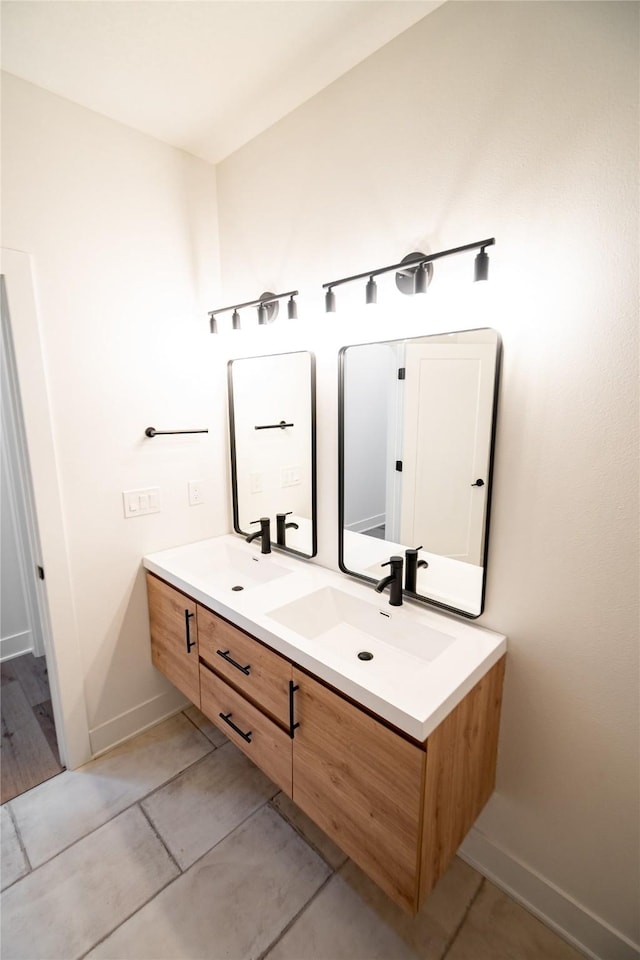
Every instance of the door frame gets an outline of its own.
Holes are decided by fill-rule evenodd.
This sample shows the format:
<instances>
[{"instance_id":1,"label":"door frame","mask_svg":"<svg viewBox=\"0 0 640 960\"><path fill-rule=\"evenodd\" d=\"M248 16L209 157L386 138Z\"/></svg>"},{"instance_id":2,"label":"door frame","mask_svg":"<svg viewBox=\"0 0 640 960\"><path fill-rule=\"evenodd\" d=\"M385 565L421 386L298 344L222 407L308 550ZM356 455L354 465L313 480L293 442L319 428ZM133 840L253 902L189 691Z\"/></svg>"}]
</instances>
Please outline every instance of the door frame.
<instances>
[{"instance_id":1,"label":"door frame","mask_svg":"<svg viewBox=\"0 0 640 960\"><path fill-rule=\"evenodd\" d=\"M50 683L52 706L61 761L70 770L91 759L91 752L79 636L74 606L68 548L65 529L63 503L42 339L40 329L31 256L25 252L2 248L0 268L5 284L9 340L14 363L14 387L22 415L23 427L21 442L24 453L23 469L28 473L23 479L32 491L32 498L27 497L27 508L30 512L29 525L33 532L32 547L45 574L45 581L37 581L43 631L42 635Z\"/></svg>"}]
</instances>

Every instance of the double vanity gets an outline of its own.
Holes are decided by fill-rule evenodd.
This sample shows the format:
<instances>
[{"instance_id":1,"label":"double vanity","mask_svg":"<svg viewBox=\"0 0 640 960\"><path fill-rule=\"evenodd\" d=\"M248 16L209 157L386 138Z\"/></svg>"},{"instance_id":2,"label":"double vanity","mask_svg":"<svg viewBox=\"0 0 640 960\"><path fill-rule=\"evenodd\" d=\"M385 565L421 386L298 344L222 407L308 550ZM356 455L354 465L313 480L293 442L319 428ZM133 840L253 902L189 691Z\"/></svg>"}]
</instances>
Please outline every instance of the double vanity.
<instances>
[{"instance_id":1,"label":"double vanity","mask_svg":"<svg viewBox=\"0 0 640 960\"><path fill-rule=\"evenodd\" d=\"M447 866L494 788L506 638L470 624L483 610L500 342L494 330L481 329L343 348L339 357L339 566L342 574L310 562L317 547L315 361L309 351L229 361L228 373L233 522L236 533L146 556L153 664L238 746L404 910L416 912Z\"/></svg>"},{"instance_id":2,"label":"double vanity","mask_svg":"<svg viewBox=\"0 0 640 960\"><path fill-rule=\"evenodd\" d=\"M500 635L411 602L393 607L369 586L285 552L261 554L260 544L230 534L145 556L153 664L353 859L392 899L410 913L418 911L493 791L506 642Z\"/></svg>"}]
</instances>

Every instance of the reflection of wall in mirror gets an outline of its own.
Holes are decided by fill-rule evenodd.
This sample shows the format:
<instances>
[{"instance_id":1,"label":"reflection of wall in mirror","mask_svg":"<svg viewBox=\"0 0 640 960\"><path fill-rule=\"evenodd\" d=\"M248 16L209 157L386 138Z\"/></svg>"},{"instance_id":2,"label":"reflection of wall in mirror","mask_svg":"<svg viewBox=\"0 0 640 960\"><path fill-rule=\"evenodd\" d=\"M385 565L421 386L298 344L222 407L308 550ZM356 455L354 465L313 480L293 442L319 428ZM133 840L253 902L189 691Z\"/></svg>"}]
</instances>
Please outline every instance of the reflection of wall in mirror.
<instances>
[{"instance_id":1,"label":"reflection of wall in mirror","mask_svg":"<svg viewBox=\"0 0 640 960\"><path fill-rule=\"evenodd\" d=\"M383 343L372 343L345 350L344 403L344 523L346 529L365 533L386 523L387 471L393 452L389 450L390 436L389 428L393 415L397 365L392 345Z\"/></svg>"},{"instance_id":2,"label":"reflection of wall in mirror","mask_svg":"<svg viewBox=\"0 0 640 960\"><path fill-rule=\"evenodd\" d=\"M246 531L252 529L251 522L261 516L270 516L274 522L277 513L290 511L297 516L311 518L311 421L310 358L308 353L294 353L234 361L232 368L239 526ZM254 428L283 422L293 423L293 427L259 430Z\"/></svg>"}]
</instances>

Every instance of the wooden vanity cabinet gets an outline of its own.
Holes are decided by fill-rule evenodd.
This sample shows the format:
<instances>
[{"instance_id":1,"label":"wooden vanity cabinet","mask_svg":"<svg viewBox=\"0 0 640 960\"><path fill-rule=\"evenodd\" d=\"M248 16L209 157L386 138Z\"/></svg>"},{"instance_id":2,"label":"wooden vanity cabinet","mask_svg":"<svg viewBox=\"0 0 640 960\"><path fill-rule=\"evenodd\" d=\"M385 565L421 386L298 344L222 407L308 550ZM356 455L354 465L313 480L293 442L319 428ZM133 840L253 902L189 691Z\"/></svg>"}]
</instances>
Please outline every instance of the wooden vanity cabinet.
<instances>
[{"instance_id":1,"label":"wooden vanity cabinet","mask_svg":"<svg viewBox=\"0 0 640 960\"><path fill-rule=\"evenodd\" d=\"M434 887L493 791L505 656L498 661L421 744L414 741L263 644L162 581L147 574L153 663L184 693L405 911L415 913Z\"/></svg>"},{"instance_id":2,"label":"wooden vanity cabinet","mask_svg":"<svg viewBox=\"0 0 640 960\"><path fill-rule=\"evenodd\" d=\"M200 687L196 609L196 603L188 596L153 575L146 573L150 626L152 663L161 672L193 703L200 707Z\"/></svg>"}]
</instances>

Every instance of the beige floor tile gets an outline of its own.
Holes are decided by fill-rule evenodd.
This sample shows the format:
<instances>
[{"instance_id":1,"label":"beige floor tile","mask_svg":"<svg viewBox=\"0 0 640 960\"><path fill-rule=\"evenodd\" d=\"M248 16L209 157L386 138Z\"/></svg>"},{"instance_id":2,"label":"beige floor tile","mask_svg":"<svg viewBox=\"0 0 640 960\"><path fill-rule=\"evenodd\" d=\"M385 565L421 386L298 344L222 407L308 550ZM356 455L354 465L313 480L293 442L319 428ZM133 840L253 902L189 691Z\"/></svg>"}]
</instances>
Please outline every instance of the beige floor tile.
<instances>
[{"instance_id":1,"label":"beige floor tile","mask_svg":"<svg viewBox=\"0 0 640 960\"><path fill-rule=\"evenodd\" d=\"M340 848L308 817L284 793L280 792L274 797L272 804L278 811L317 851L330 866L335 870L339 869L345 862L347 858Z\"/></svg>"},{"instance_id":2,"label":"beige floor tile","mask_svg":"<svg viewBox=\"0 0 640 960\"><path fill-rule=\"evenodd\" d=\"M73 771L66 771L12 801L12 810L32 866L41 864L86 834L95 829L211 751L212 745L183 714L178 714L104 755Z\"/></svg>"},{"instance_id":3,"label":"beige floor tile","mask_svg":"<svg viewBox=\"0 0 640 960\"><path fill-rule=\"evenodd\" d=\"M246 960L259 957L321 885L329 874L329 868L276 812L266 805L91 952L90 959L137 960L239 958Z\"/></svg>"},{"instance_id":4,"label":"beige floor tile","mask_svg":"<svg viewBox=\"0 0 640 960\"><path fill-rule=\"evenodd\" d=\"M398 907L350 860L304 912L270 954L267 960L340 960L349 958L365 960L400 960L408 957L423 960L441 960L453 936L482 881L481 876L456 857L416 917L408 916Z\"/></svg>"},{"instance_id":5,"label":"beige floor tile","mask_svg":"<svg viewBox=\"0 0 640 960\"><path fill-rule=\"evenodd\" d=\"M239 750L232 743L228 742L143 801L142 806L182 869L187 868L272 797L278 788Z\"/></svg>"},{"instance_id":6,"label":"beige floor tile","mask_svg":"<svg viewBox=\"0 0 640 960\"><path fill-rule=\"evenodd\" d=\"M0 866L1 889L4 889L26 874L29 868L20 844L7 806L0 807L0 831L1 843Z\"/></svg>"},{"instance_id":7,"label":"beige floor tile","mask_svg":"<svg viewBox=\"0 0 640 960\"><path fill-rule=\"evenodd\" d=\"M352 888L340 874L335 874L323 889L264 959L266 960L347 960L416 960L416 955L378 914L375 909Z\"/></svg>"},{"instance_id":8,"label":"beige floor tile","mask_svg":"<svg viewBox=\"0 0 640 960\"><path fill-rule=\"evenodd\" d=\"M486 880L445 960L584 960L583 956L518 904Z\"/></svg>"},{"instance_id":9,"label":"beige floor tile","mask_svg":"<svg viewBox=\"0 0 640 960\"><path fill-rule=\"evenodd\" d=\"M2 894L2 960L43 960L48 957L75 960L129 916L175 876L178 870L139 809L133 807L22 879Z\"/></svg>"},{"instance_id":10,"label":"beige floor tile","mask_svg":"<svg viewBox=\"0 0 640 960\"><path fill-rule=\"evenodd\" d=\"M214 724L194 705L184 709L184 713L215 746L220 746L229 740L222 731Z\"/></svg>"}]
</instances>

